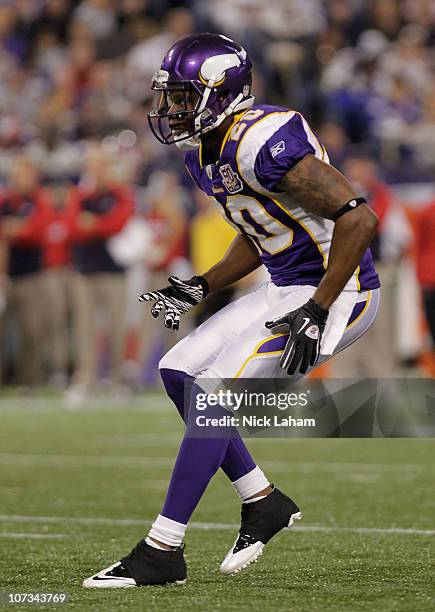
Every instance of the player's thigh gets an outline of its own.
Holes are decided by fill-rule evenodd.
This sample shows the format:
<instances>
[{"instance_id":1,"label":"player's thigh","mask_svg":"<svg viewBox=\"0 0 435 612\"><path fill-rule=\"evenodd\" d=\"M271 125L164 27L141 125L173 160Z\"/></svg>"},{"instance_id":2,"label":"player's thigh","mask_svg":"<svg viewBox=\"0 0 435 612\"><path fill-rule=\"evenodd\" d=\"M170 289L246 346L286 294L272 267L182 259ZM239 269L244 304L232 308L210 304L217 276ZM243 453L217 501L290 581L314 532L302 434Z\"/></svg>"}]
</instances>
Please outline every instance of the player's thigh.
<instances>
[{"instance_id":1,"label":"player's thigh","mask_svg":"<svg viewBox=\"0 0 435 612\"><path fill-rule=\"evenodd\" d=\"M279 366L279 359L288 337L288 334L274 334L265 327L265 322L283 315L296 309L305 304L315 291L315 286L292 286L280 288L270 284L268 290L267 308L258 317L254 317L249 313L250 323L237 337L224 348L203 374L204 377L214 379L258 378L281 377L283 373Z\"/></svg>"},{"instance_id":2,"label":"player's thigh","mask_svg":"<svg viewBox=\"0 0 435 612\"><path fill-rule=\"evenodd\" d=\"M380 302L380 290L378 289L367 291L367 298L365 301L357 303L354 309L354 313L349 322L342 337L334 351L334 355L344 350L358 340L372 325L376 317Z\"/></svg>"},{"instance_id":3,"label":"player's thigh","mask_svg":"<svg viewBox=\"0 0 435 612\"><path fill-rule=\"evenodd\" d=\"M288 377L287 373L280 368L279 361L288 338L288 334L273 334L263 325L266 321L303 306L316 289L310 286L284 287L280 293L272 288L272 294L267 311L240 334L239 338L225 348L203 374L203 376L212 379L255 378L273 378ZM334 354L348 347L366 332L375 318L379 302L379 290L369 292L368 299L356 306L354 310L356 314L350 318L350 322L336 348ZM318 365L325 362L333 356L329 355L320 357ZM305 375L295 374L292 378L295 382Z\"/></svg>"},{"instance_id":4,"label":"player's thigh","mask_svg":"<svg viewBox=\"0 0 435 612\"><path fill-rule=\"evenodd\" d=\"M238 338L246 328L251 326L252 322L266 313L268 308L268 283L264 283L255 289L226 306L190 333L167 352L158 365L160 369L174 369L183 371L192 376L197 376L212 364L226 347L237 343Z\"/></svg>"}]
</instances>

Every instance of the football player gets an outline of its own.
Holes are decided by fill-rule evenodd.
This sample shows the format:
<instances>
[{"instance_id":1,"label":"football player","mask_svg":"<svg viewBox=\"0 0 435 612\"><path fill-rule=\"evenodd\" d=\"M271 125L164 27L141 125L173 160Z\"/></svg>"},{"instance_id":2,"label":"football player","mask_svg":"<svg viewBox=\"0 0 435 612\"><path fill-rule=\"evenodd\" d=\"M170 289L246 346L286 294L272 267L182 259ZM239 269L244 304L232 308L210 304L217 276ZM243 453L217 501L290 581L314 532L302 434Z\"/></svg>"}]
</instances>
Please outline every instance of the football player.
<instances>
[{"instance_id":1,"label":"football player","mask_svg":"<svg viewBox=\"0 0 435 612\"><path fill-rule=\"evenodd\" d=\"M141 295L141 300L153 302L151 313L155 318L162 312L165 327L177 329L183 315L201 302L208 294L232 284L264 264L271 279L217 313L182 340L162 358L159 368L166 390L183 418L187 413L184 388L193 381L291 376L296 380L362 335L372 323L378 306L379 282L368 247L378 223L375 215L342 174L330 165L327 154L302 115L286 108L253 104L251 62L245 50L227 37L214 34L198 34L180 40L169 50L151 84L156 96L148 119L153 133L163 144L174 144L185 152L185 164L195 184L210 197L211 202L238 233L223 259L203 275L184 280L172 276L167 287ZM85 587L130 587L153 584L185 583L187 572L183 554L183 540L190 517L215 472L221 468L232 483L242 502L240 532L221 565L223 575L234 574L258 558L268 540L302 516L297 504L271 484L239 436L204 438L185 435L181 444L162 511L155 520L149 533L126 557L84 581Z\"/></svg>"}]
</instances>

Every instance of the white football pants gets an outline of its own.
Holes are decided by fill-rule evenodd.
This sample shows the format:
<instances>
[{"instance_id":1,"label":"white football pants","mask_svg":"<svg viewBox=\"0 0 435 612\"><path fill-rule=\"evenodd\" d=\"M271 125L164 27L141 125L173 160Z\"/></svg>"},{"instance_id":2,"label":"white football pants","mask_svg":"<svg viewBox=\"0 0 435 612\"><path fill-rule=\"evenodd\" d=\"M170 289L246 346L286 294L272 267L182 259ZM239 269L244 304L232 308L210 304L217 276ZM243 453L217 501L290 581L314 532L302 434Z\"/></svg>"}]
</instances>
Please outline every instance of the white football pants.
<instances>
[{"instance_id":1,"label":"white football pants","mask_svg":"<svg viewBox=\"0 0 435 612\"><path fill-rule=\"evenodd\" d=\"M159 367L182 371L194 377L217 379L252 378L276 378L289 375L278 366L287 336L283 334L274 334L265 327L265 322L290 312L305 304L317 288L307 285L278 287L269 281L231 303L190 333L172 348L160 361ZM379 288L362 293L343 292L331 308L322 341L321 352L317 365L323 363L333 355L355 342L373 323L379 303ZM322 346L326 349L322 355ZM295 380L303 376L298 374Z\"/></svg>"}]
</instances>

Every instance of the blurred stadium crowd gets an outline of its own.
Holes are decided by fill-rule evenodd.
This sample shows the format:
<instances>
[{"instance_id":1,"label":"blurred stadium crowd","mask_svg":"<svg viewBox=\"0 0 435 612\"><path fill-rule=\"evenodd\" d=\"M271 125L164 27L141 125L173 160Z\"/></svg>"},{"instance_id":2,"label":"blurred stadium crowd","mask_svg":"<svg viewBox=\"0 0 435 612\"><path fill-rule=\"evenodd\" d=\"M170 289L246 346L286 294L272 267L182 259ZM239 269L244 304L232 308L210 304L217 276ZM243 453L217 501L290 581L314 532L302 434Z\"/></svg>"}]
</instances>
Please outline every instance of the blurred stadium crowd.
<instances>
[{"instance_id":1,"label":"blurred stadium crowd","mask_svg":"<svg viewBox=\"0 0 435 612\"><path fill-rule=\"evenodd\" d=\"M194 191L177 150L156 143L148 130L146 115L150 101L150 78L173 41L195 31L217 31L233 37L247 48L255 64L254 88L258 101L295 107L306 115L335 163L366 195L382 220L373 247L384 285L383 304L376 330L328 372L335 375L392 376L407 363L433 373L433 344L435 337L435 1L431 0L274 0L273 5L257 0L0 0L0 295L3 381L30 387L48 382L66 389L71 402L80 401L100 384L116 392L154 383L155 365L161 352L175 341L136 304L139 292L165 283L168 273L189 274L202 271L217 260L232 239L232 232L213 212L202 195ZM213 297L198 315L195 324L226 303L238 288Z\"/></svg>"}]
</instances>

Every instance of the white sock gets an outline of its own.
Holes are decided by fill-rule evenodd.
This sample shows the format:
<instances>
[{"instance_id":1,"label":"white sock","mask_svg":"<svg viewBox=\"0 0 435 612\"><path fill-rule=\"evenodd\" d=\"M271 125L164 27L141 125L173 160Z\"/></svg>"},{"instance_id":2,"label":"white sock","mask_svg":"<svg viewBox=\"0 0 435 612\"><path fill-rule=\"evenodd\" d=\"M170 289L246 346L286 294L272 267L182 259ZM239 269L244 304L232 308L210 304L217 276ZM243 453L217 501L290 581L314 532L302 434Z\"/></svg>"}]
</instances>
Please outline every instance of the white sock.
<instances>
[{"instance_id":1,"label":"white sock","mask_svg":"<svg viewBox=\"0 0 435 612\"><path fill-rule=\"evenodd\" d=\"M232 483L236 490L243 503L260 491L261 491L270 485L270 483L260 468L257 466L248 473ZM261 496L249 501L257 501L261 498L266 496Z\"/></svg>"},{"instance_id":2,"label":"white sock","mask_svg":"<svg viewBox=\"0 0 435 612\"><path fill-rule=\"evenodd\" d=\"M152 538L167 545L175 548L182 544L187 525L175 521L160 514L159 513L149 532L148 537Z\"/></svg>"}]
</instances>

